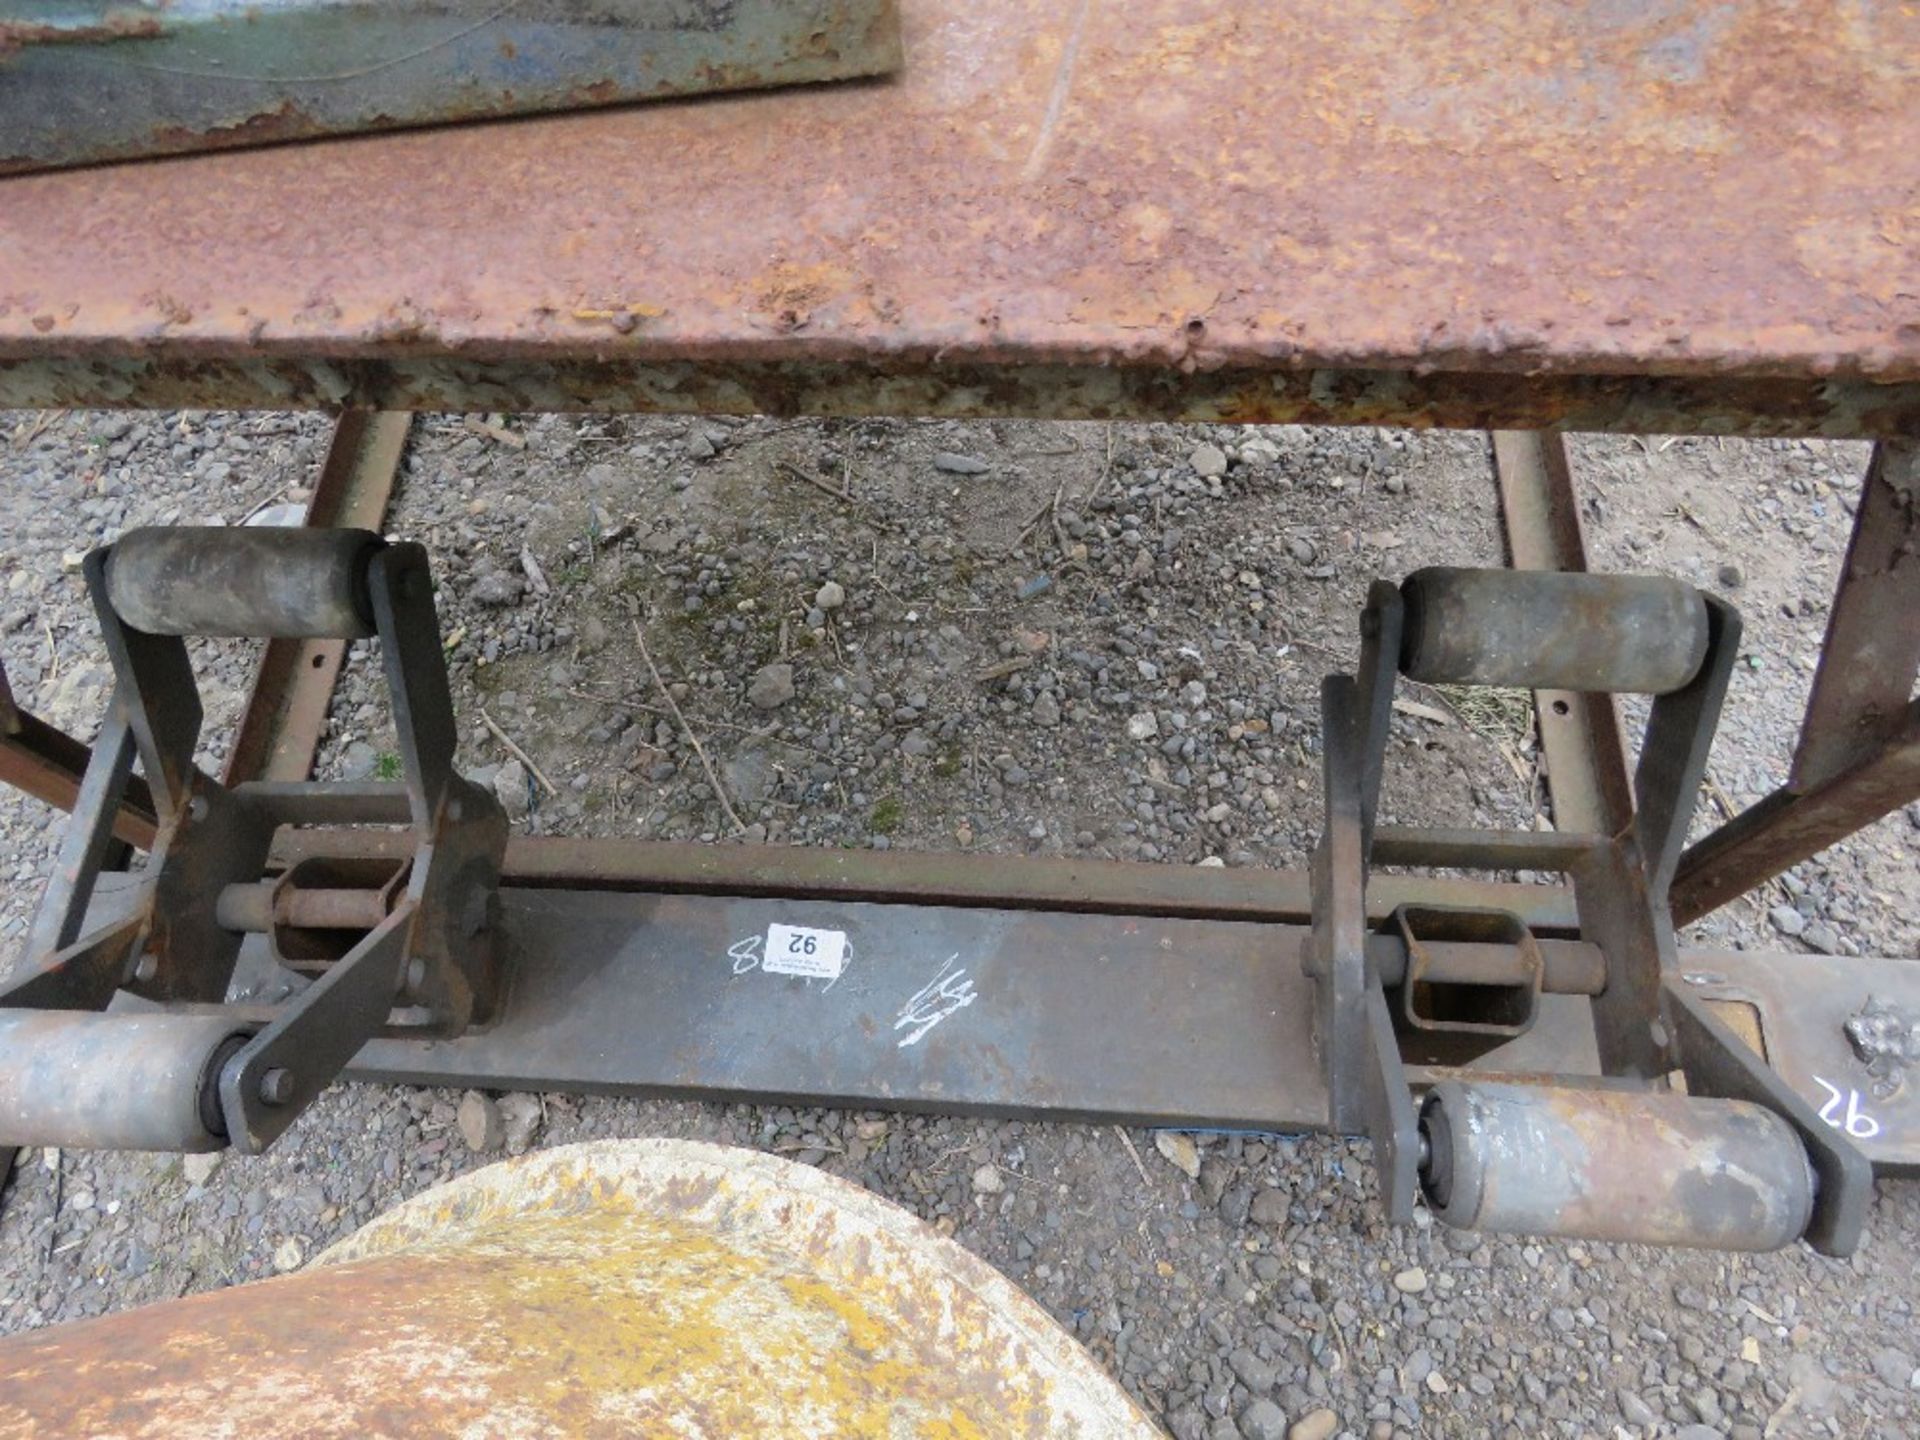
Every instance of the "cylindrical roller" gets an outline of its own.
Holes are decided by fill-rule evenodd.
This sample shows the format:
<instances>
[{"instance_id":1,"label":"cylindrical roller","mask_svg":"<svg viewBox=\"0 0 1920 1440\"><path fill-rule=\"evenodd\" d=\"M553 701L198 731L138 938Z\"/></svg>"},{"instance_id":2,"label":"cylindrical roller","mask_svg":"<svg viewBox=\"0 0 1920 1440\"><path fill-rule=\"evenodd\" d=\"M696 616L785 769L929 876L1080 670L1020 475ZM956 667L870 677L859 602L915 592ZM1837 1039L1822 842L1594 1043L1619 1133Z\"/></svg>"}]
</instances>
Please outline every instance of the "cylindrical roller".
<instances>
[{"instance_id":1,"label":"cylindrical roller","mask_svg":"<svg viewBox=\"0 0 1920 1440\"><path fill-rule=\"evenodd\" d=\"M216 1091L219 1069L246 1032L224 1017L0 1009L0 1145L197 1152L218 1149L227 1144Z\"/></svg>"},{"instance_id":2,"label":"cylindrical roller","mask_svg":"<svg viewBox=\"0 0 1920 1440\"><path fill-rule=\"evenodd\" d=\"M134 530L113 545L106 564L106 592L117 615L134 629L158 635L358 639L375 633L367 582L368 561L386 543L371 531L348 529L257 527L166 527Z\"/></svg>"},{"instance_id":3,"label":"cylindrical roller","mask_svg":"<svg viewBox=\"0 0 1920 1440\"><path fill-rule=\"evenodd\" d=\"M1426 683L1661 694L1680 689L1692 680L1703 662L1708 641L1708 616L1704 597L1694 588L1666 577L1431 567L1415 571L1400 586L1406 614L1400 665L1405 676Z\"/></svg>"},{"instance_id":4,"label":"cylindrical roller","mask_svg":"<svg viewBox=\"0 0 1920 1440\"><path fill-rule=\"evenodd\" d=\"M1449 1081L1436 1085L1423 1102L1420 1124L1426 1152L1419 1176L1428 1204L1444 1223L1467 1230L1744 1251L1768 1251L1790 1244L1803 1234L1813 1209L1814 1180L1802 1141L1787 1121L1762 1107L1741 1101L1696 1098L1679 1094Z\"/></svg>"}]
</instances>

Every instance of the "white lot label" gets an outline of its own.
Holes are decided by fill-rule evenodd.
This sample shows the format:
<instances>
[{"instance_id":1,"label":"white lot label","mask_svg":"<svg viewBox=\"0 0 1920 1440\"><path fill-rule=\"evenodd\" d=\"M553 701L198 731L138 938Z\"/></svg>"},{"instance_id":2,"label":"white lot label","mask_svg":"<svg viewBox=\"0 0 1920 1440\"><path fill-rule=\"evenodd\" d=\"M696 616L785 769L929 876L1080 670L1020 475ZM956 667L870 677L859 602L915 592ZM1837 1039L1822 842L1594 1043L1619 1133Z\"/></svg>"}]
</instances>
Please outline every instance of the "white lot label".
<instances>
[{"instance_id":1,"label":"white lot label","mask_svg":"<svg viewBox=\"0 0 1920 1440\"><path fill-rule=\"evenodd\" d=\"M765 972L834 980L842 974L848 938L844 932L774 923L768 927L761 966Z\"/></svg>"}]
</instances>

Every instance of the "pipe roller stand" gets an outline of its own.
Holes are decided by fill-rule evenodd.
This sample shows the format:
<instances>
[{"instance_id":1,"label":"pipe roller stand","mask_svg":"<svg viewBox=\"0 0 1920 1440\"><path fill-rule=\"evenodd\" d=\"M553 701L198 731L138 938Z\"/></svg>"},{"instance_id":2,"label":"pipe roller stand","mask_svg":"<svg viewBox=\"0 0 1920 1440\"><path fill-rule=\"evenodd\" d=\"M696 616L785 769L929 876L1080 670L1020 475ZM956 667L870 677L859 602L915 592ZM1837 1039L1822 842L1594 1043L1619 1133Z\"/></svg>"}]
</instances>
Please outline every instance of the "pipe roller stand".
<instances>
[{"instance_id":1,"label":"pipe roller stand","mask_svg":"<svg viewBox=\"0 0 1920 1440\"><path fill-rule=\"evenodd\" d=\"M425 551L359 530L174 528L139 530L87 556L84 571L117 682L67 833L29 936L29 967L0 996L0 1144L199 1151L229 1146L256 1153L281 1133L372 1036L447 1037L488 1021L500 995L493 927L508 825L496 799L454 773L455 723ZM219 784L193 764L203 716L183 636L379 639L405 778L398 784ZM84 930L135 756L153 793L159 833L131 912ZM409 848L398 862L309 862L264 883L272 837L281 826L408 825ZM277 960L312 981L279 1007L225 1004L243 936L264 930Z\"/></svg>"},{"instance_id":2,"label":"pipe roller stand","mask_svg":"<svg viewBox=\"0 0 1920 1440\"><path fill-rule=\"evenodd\" d=\"M1311 929L1302 947L1329 1127L1373 1138L1388 1215L1404 1221L1420 1195L1444 1223L1472 1229L1761 1251L1801 1239L1840 1255L1857 1243L1872 1183L1869 1165L1677 980L1668 893L1739 642L1740 617L1721 601L1667 578L1430 568L1370 590L1358 673L1323 683L1325 828L1312 860ZM88 557L85 571L118 685L29 941L35 964L0 996L0 1143L193 1151L267 1146L372 1037L444 1039L490 1023L502 1001L498 891L508 829L497 800L455 774L453 712L424 551L357 530L139 530ZM1635 816L1619 835L1413 829L1375 823L1399 676L1423 683L1646 693L1654 697L1635 781ZM183 635L378 637L404 770L402 784L216 784L192 764L202 718ZM1366 887L1373 865L1558 872L1572 883L1580 941L1539 940L1517 912L1405 904L1369 933ZM1590 996L1601 1077L1489 1074L1484 1057L1528 1032L1545 994ZM159 835L131 911L84 929L135 756L153 793ZM306 987L273 1007L226 1003L242 938L257 934ZM276 875L268 852L283 827L407 826L400 850L318 842Z\"/></svg>"},{"instance_id":3,"label":"pipe roller stand","mask_svg":"<svg viewBox=\"0 0 1920 1440\"><path fill-rule=\"evenodd\" d=\"M1465 1229L1736 1250L1771 1250L1803 1238L1826 1254L1847 1255L1857 1244L1871 1192L1870 1166L1678 981L1668 894L1739 643L1740 617L1721 600L1658 577L1429 568L1396 585L1376 582L1363 615L1360 673L1323 682L1325 828L1313 860L1313 930L1302 959L1317 993L1317 1032L1334 1128L1371 1136L1390 1218L1410 1219L1417 1192L1443 1222ZM1654 697L1634 784L1635 816L1618 836L1424 830L1376 825L1397 677L1433 684L1648 693ZM1403 906L1386 924L1409 958L1399 973L1384 973L1368 943L1365 891L1373 864L1436 864L1564 873L1573 884L1582 938L1602 949L1607 971L1592 1006L1603 1077L1500 1077L1464 1067L1530 1028L1544 978L1537 947L1520 916L1502 911ZM1422 964L1427 945L1461 940L1504 945L1505 971L1459 984Z\"/></svg>"}]
</instances>

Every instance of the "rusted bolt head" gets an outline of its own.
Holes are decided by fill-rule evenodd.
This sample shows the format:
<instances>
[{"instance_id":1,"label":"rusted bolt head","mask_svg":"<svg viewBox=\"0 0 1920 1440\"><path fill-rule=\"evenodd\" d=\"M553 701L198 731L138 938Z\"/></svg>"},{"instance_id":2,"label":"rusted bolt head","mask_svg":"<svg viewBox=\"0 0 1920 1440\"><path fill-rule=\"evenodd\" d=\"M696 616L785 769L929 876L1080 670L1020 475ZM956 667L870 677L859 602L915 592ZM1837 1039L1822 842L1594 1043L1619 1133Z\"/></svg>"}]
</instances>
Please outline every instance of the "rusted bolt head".
<instances>
[{"instance_id":1,"label":"rusted bolt head","mask_svg":"<svg viewBox=\"0 0 1920 1440\"><path fill-rule=\"evenodd\" d=\"M267 1071L261 1078L259 1086L259 1097L263 1103L274 1106L286 1105L294 1096L295 1078L289 1068L277 1067Z\"/></svg>"}]
</instances>

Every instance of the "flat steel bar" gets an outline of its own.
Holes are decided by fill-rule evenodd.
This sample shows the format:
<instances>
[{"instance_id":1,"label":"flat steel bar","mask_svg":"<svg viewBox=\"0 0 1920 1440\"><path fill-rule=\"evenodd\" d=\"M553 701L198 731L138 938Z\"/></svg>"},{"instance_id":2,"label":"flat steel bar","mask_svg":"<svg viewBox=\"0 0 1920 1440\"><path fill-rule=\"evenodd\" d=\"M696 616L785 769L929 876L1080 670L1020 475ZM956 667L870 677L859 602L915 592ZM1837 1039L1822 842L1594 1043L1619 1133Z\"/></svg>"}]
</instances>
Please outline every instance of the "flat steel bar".
<instances>
[{"instance_id":1,"label":"flat steel bar","mask_svg":"<svg viewBox=\"0 0 1920 1440\"><path fill-rule=\"evenodd\" d=\"M1313 991L1298 962L1304 926L706 897L507 891L502 917L515 977L498 1026L455 1041L375 1040L348 1065L347 1079L434 1085L696 1095L705 1098L1284 1129L1325 1125L1325 1090L1308 1043ZM1853 1136L1879 1170L1920 1167L1920 1088L1868 1063L1847 1035L1848 1022L1881 1014L1920 1018L1920 967L1896 960L1682 950L1678 972L1709 1003L1752 1006L1766 1059L1801 1097L1844 1129L1853 1094ZM1474 1063L1481 1074L1590 1077L1598 1073L1588 1001L1547 994L1533 1032ZM764 934L776 922L845 932L850 956L838 982L767 973ZM258 941L250 943L242 973L281 982ZM899 1044L941 1009L946 1013L912 1046ZM923 990L940 1005L912 1006Z\"/></svg>"},{"instance_id":2,"label":"flat steel bar","mask_svg":"<svg viewBox=\"0 0 1920 1440\"><path fill-rule=\"evenodd\" d=\"M930 907L758 898L750 910L731 897L508 889L500 912L512 979L499 1026L457 1042L388 1040L369 1046L348 1066L347 1079L630 1093L663 1078L674 1088L669 1051L707 1068L714 1086L687 1091L716 1099L748 1098L727 1088L726 1056L759 1040L736 1028L732 1004L705 982L750 979L830 1001L839 989L761 971L755 941L773 921L844 928L854 942L846 974L880 956L886 972L896 963L858 943L863 916L884 913L887 935L909 934L938 962L948 911ZM1920 1170L1920 1085L1902 1084L1920 1055L1899 1071L1885 1057L1907 1045L1920 1018L1920 966L1897 960L1681 950L1674 970L1836 1127L1847 1126L1848 1093L1857 1112L1852 1134L1879 1170ZM1044 984L1073 998L1050 1014L1061 1027L1077 1030L1083 1013L1072 971L1096 989L1116 981L1109 941L1117 925L1134 965L1143 934L1160 957L1158 967L1127 972L1166 986L1185 975L1173 997L1183 1024L1203 1003L1243 1017L1256 992L1310 1006L1310 983L1297 964L1304 924L1201 921L1170 917L1042 915L1052 939L1044 949L1001 944L1002 959L1046 972ZM1476 1062L1474 1073L1537 1079L1599 1075L1590 1003L1579 995L1547 993L1532 1033ZM244 945L230 998L233 1017L256 1024L278 1015L289 977L257 937ZM825 1091L808 1068L786 1076L778 1094L787 1099L885 1108L896 1103L898 1090ZM1176 1081L1170 1094L1114 1117L1202 1124L1201 1095ZM1267 1076L1269 1032L1236 1019L1220 1038L1250 1045L1253 1074ZM644 1003L652 965L689 973L663 982L678 991L656 1026ZM1323 1093L1273 1089L1269 1125L1291 1111L1324 1113ZM110 924L140 892L123 883L105 888L88 923ZM1564 952L1547 962L1573 982L1590 979L1590 946L1551 946ZM962 1062L975 1073L993 1066L1002 1095L1019 1073L977 1044ZM940 1024L997 1019L985 987L975 983L976 1000ZM1019 913L961 909L1006 938ZM1104 1071L1114 1073L1113 1054L1128 1055L1129 1033L1111 1033ZM1079 1095L1073 1113L1093 1116L1110 1091ZM712 1033L684 1028L700 992L713 1001L699 1016ZM1198 946L1195 967L1186 972L1176 941ZM1105 1083L1096 1067L1064 1083ZM1195 997L1193 988L1218 985L1228 992ZM1152 1047L1169 1044L1156 1018ZM117 1004L140 1009L148 1004L123 994ZM179 1013L206 1013L203 1006L171 1005ZM713 943L743 922L743 935ZM916 972L909 994L927 985Z\"/></svg>"},{"instance_id":3,"label":"flat steel bar","mask_svg":"<svg viewBox=\"0 0 1920 1440\"><path fill-rule=\"evenodd\" d=\"M1920 181L1919 11L1878 4L1838 27L1825 0L1724 7L1709 25L1679 26L1668 7L1549 7L1513 0L1420 9L1374 0L1336 8L1300 0L1139 0L1121 10L1062 0L903 0L906 65L897 78L0 180L0 405L243 405L469 409L1036 415L1733 433L1893 435L1920 428L1920 305L1897 223Z\"/></svg>"},{"instance_id":4,"label":"flat steel bar","mask_svg":"<svg viewBox=\"0 0 1920 1440\"><path fill-rule=\"evenodd\" d=\"M1797 793L1812 790L1880 750L1901 730L1920 669L1920 440L1884 441L1874 449L1855 516L1855 526L1837 586L1788 786Z\"/></svg>"},{"instance_id":5,"label":"flat steel bar","mask_svg":"<svg viewBox=\"0 0 1920 1440\"><path fill-rule=\"evenodd\" d=\"M1920 700L1909 703L1903 726L1879 751L1809 790L1797 793L1783 787L1734 817L1683 853L1670 894L1675 924L1685 924L1700 918L1920 796Z\"/></svg>"},{"instance_id":6,"label":"flat steel bar","mask_svg":"<svg viewBox=\"0 0 1920 1440\"><path fill-rule=\"evenodd\" d=\"M303 782L311 772L347 644L337 639L275 639L267 641L226 766L223 781L230 786L252 780ZM409 412L349 410L340 414L304 522L307 526L381 530L413 418Z\"/></svg>"},{"instance_id":7,"label":"flat steel bar","mask_svg":"<svg viewBox=\"0 0 1920 1440\"><path fill-rule=\"evenodd\" d=\"M4 668L0 666L0 783L20 790L69 814L74 809L91 755L89 746L17 706L12 696ZM116 838L143 851L152 849L157 823L152 797L143 779L130 776L113 826Z\"/></svg>"},{"instance_id":8,"label":"flat steel bar","mask_svg":"<svg viewBox=\"0 0 1920 1440\"><path fill-rule=\"evenodd\" d=\"M1325 1127L1327 1097L1311 1041L1312 989L1298 962L1304 928L1229 921L741 898L507 890L502 921L513 962L510 996L497 1026L450 1042L374 1040L348 1066L349 1079L664 1095L914 1110L1292 1130ZM763 943L773 923L844 933L850 956L837 980L807 979L770 970ZM1540 1031L1494 1053L1497 1065L1543 1069L1580 1050L1585 1001L1550 996L1552 1017Z\"/></svg>"},{"instance_id":9,"label":"flat steel bar","mask_svg":"<svg viewBox=\"0 0 1920 1440\"><path fill-rule=\"evenodd\" d=\"M1616 701L1611 693L1544 690L1534 692L1536 717L1547 764L1547 786L1555 824L1560 830L1617 835L1633 817L1632 784ZM1495 431L1492 438L1504 526L1512 563L1516 569L1584 572L1588 569L1583 529L1569 460L1562 436L1538 431Z\"/></svg>"},{"instance_id":10,"label":"flat steel bar","mask_svg":"<svg viewBox=\"0 0 1920 1440\"><path fill-rule=\"evenodd\" d=\"M1298 923L1310 920L1309 881L1304 871L1172 866L1113 861L754 845L715 846L656 841L513 836L506 851L502 884L519 889L644 890L668 893L872 902ZM1538 933L1572 937L1579 933L1571 891L1561 886L1418 876L1375 875L1369 884L1368 918L1382 920L1400 903L1442 904L1514 911ZM276 838L270 864L281 870L312 856L398 859L411 852L412 837L392 832L283 830Z\"/></svg>"},{"instance_id":11,"label":"flat steel bar","mask_svg":"<svg viewBox=\"0 0 1920 1440\"><path fill-rule=\"evenodd\" d=\"M508 891L504 919L514 955L510 1001L501 1022L486 1033L431 1045L375 1040L355 1057L348 1074L417 1084L457 1069L478 1085L659 1093L927 1110L1294 1129L1325 1125L1325 1098L1310 1040L1311 1009L1292 958L1262 928L1239 923L747 899ZM843 933L851 954L836 980L769 972L764 939L773 923ZM559 947L539 943L539 933L568 937Z\"/></svg>"}]
</instances>

